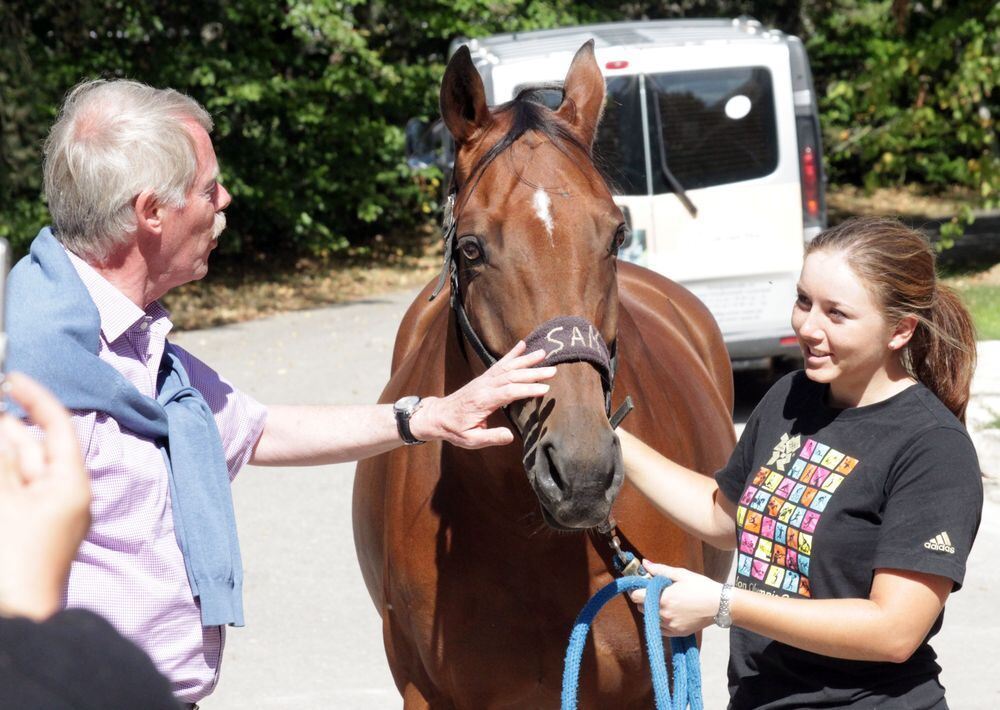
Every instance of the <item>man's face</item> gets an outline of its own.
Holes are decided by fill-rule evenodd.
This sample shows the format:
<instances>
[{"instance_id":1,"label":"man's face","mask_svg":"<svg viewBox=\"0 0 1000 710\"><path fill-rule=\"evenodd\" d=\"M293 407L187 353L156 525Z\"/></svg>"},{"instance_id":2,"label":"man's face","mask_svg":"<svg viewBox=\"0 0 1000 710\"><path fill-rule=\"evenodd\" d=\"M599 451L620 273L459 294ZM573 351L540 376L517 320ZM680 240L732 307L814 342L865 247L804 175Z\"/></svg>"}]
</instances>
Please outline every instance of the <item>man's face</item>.
<instances>
[{"instance_id":1,"label":"man's face","mask_svg":"<svg viewBox=\"0 0 1000 710\"><path fill-rule=\"evenodd\" d=\"M207 274L209 253L218 245L218 238L225 226L224 209L231 203L231 195L218 181L219 168L209 134L195 122L189 120L186 125L194 140L197 165L196 178L186 197L186 205L182 208L166 207L162 215L163 229L157 256L161 266L160 279L165 291L188 282L201 279Z\"/></svg>"}]
</instances>

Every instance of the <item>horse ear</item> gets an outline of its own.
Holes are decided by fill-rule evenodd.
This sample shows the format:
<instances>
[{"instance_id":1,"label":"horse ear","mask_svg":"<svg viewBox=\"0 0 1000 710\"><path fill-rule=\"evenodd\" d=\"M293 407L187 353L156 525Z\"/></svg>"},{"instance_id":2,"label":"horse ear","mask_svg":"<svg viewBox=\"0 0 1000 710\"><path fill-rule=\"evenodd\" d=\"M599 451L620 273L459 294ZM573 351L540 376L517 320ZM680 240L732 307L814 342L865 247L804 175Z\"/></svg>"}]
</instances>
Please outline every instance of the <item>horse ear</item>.
<instances>
[{"instance_id":1,"label":"horse ear","mask_svg":"<svg viewBox=\"0 0 1000 710\"><path fill-rule=\"evenodd\" d=\"M440 106L442 117L451 134L458 144L467 142L478 132L492 122L486 100L483 82L472 61L469 47L462 45L449 61L443 80L440 95Z\"/></svg>"},{"instance_id":2,"label":"horse ear","mask_svg":"<svg viewBox=\"0 0 1000 710\"><path fill-rule=\"evenodd\" d=\"M556 112L558 116L569 124L583 143L588 146L592 145L603 109L606 91L604 78L594 56L594 40L589 40L576 53L565 79L563 100Z\"/></svg>"}]
</instances>

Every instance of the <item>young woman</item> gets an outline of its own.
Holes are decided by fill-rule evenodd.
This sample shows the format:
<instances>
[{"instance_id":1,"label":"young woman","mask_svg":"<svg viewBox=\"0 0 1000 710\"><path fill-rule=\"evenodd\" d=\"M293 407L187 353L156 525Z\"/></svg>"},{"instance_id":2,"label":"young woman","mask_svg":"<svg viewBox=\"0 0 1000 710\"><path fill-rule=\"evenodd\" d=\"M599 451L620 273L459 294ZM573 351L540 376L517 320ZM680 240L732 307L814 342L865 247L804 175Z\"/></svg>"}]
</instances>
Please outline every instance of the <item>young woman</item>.
<instances>
[{"instance_id":1,"label":"young woman","mask_svg":"<svg viewBox=\"0 0 1000 710\"><path fill-rule=\"evenodd\" d=\"M678 466L626 434L622 438L627 477L680 527L723 549L737 548L735 585L722 585L686 570L646 562L649 571L675 579L661 599L661 626L667 635L686 635L714 623L731 627L729 675L731 708L947 708L930 639L939 629L947 596L961 587L967 559L980 522L983 500L980 467L963 422L976 355L971 317L952 292L937 283L933 254L921 235L890 219L855 219L824 232L808 245L791 319L806 366L775 384L752 414L728 464L712 480Z\"/></svg>"}]
</instances>

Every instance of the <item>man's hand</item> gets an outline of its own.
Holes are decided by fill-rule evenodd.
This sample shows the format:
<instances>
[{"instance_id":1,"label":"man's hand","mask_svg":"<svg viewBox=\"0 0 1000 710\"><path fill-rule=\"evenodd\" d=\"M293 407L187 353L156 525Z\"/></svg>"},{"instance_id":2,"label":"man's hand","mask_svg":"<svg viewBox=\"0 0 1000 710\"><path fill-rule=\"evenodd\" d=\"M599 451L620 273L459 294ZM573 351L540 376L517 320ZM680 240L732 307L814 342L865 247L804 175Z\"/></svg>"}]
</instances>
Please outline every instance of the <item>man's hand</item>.
<instances>
[{"instance_id":1,"label":"man's hand","mask_svg":"<svg viewBox=\"0 0 1000 710\"><path fill-rule=\"evenodd\" d=\"M90 525L90 488L77 441L68 413L48 391L27 377L15 374L8 377L4 386L9 396L22 407L31 421L42 429L46 436L44 443L36 441L21 422L7 415L0 417L0 571L0 615L21 615L40 620L57 611L71 563Z\"/></svg>"},{"instance_id":2,"label":"man's hand","mask_svg":"<svg viewBox=\"0 0 1000 710\"><path fill-rule=\"evenodd\" d=\"M643 565L650 574L669 577L673 583L663 591L660 601L660 623L663 634L667 636L685 636L698 631L712 624L719 608L722 584L686 569L672 567L643 560ZM630 598L642 609L646 594L644 588L629 592Z\"/></svg>"},{"instance_id":3,"label":"man's hand","mask_svg":"<svg viewBox=\"0 0 1000 710\"><path fill-rule=\"evenodd\" d=\"M251 463L258 465L316 465L363 459L394 449L402 444L391 404L375 405L325 406L273 406L268 408L267 424L255 447ZM550 378L557 372L555 367L533 367L545 358L543 350L524 355L525 343L519 342L515 347L487 371L447 397L427 397L410 419L410 432L422 441L444 440L463 448L477 448L511 443L514 435L505 427L487 428L486 420L497 408L521 399L543 396L550 387L542 381Z\"/></svg>"},{"instance_id":4,"label":"man's hand","mask_svg":"<svg viewBox=\"0 0 1000 710\"><path fill-rule=\"evenodd\" d=\"M508 444L513 441L513 433L506 427L486 428L486 420L492 412L517 400L541 396L548 392L549 386L543 382L556 374L556 367L534 367L546 357L544 349L523 355L526 345L520 340L514 348L484 373L447 397L424 399L422 406L411 418L410 427L414 436L425 441L440 439L460 447L471 449Z\"/></svg>"}]
</instances>

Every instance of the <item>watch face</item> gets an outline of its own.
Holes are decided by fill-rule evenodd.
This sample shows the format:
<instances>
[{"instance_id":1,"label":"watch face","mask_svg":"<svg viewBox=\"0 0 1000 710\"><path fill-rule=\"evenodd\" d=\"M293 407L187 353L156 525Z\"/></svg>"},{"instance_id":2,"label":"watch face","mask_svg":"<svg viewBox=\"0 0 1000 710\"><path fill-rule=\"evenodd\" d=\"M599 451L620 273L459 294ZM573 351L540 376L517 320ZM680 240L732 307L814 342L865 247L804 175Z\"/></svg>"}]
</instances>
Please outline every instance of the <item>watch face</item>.
<instances>
[{"instance_id":1,"label":"watch face","mask_svg":"<svg viewBox=\"0 0 1000 710\"><path fill-rule=\"evenodd\" d=\"M412 395L401 398L395 402L394 409L398 411L409 411L419 403L421 398L419 396Z\"/></svg>"}]
</instances>

